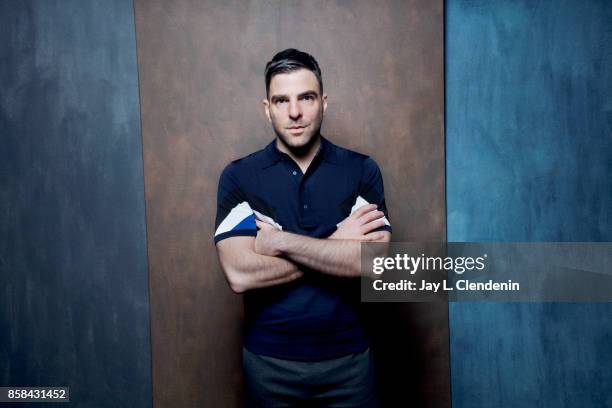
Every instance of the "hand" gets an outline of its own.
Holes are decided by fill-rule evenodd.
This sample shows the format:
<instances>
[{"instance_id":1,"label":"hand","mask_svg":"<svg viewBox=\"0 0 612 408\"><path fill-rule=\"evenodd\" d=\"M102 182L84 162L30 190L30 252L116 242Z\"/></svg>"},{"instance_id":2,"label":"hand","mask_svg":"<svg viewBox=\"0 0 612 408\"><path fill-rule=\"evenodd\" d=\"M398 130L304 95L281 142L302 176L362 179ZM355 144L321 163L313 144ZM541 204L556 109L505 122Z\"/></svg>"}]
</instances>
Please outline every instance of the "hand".
<instances>
[{"instance_id":1,"label":"hand","mask_svg":"<svg viewBox=\"0 0 612 408\"><path fill-rule=\"evenodd\" d=\"M329 238L332 239L339 239L365 241L374 241L383 239L385 234L381 231L371 232L385 225L383 212L377 210L376 204L368 204L360 208L340 223L337 229Z\"/></svg>"},{"instance_id":2,"label":"hand","mask_svg":"<svg viewBox=\"0 0 612 408\"><path fill-rule=\"evenodd\" d=\"M259 220L256 220L256 225L258 229L257 235L255 241L255 246L254 248L255 252L261 255L272 256L281 256L280 247L283 232L279 230L275 227L269 224Z\"/></svg>"}]
</instances>

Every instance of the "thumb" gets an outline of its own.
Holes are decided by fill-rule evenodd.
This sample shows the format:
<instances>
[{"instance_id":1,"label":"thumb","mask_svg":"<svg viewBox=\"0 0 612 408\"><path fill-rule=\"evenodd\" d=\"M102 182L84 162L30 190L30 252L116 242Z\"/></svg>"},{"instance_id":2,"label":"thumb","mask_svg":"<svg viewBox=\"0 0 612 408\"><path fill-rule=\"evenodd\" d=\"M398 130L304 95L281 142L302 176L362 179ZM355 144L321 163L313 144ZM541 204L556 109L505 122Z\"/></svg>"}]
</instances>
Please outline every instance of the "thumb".
<instances>
[{"instance_id":1,"label":"thumb","mask_svg":"<svg viewBox=\"0 0 612 408\"><path fill-rule=\"evenodd\" d=\"M262 229L268 229L273 227L268 224L259 220L256 220L256 224L257 228Z\"/></svg>"}]
</instances>

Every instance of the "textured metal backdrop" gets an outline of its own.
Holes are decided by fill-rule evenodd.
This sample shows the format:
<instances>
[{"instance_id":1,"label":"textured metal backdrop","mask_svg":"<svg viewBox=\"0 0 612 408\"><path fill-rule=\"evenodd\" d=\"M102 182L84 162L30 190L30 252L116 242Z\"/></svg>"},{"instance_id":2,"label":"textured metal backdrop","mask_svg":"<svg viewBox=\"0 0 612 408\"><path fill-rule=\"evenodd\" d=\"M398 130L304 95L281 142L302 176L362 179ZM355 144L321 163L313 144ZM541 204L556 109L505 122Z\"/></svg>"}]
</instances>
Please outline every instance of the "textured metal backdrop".
<instances>
[{"instance_id":1,"label":"textured metal backdrop","mask_svg":"<svg viewBox=\"0 0 612 408\"><path fill-rule=\"evenodd\" d=\"M329 108L322 132L334 142L373 156L382 167L395 239L443 240L445 236L443 102L443 1L320 1L298 2L260 1L188 1L136 0L135 5L137 28L150 259L154 395L156 407L239 406L241 395L240 357L242 298L231 293L218 266L212 239L218 177L227 162L265 146L274 137L260 102L265 95L263 71L266 62L279 50L294 46L313 53L322 67ZM380 379L386 400L421 406L449 406L449 383L447 309L445 305L380 305L372 310L378 321L375 352L383 375Z\"/></svg>"},{"instance_id":2,"label":"textured metal backdrop","mask_svg":"<svg viewBox=\"0 0 612 408\"><path fill-rule=\"evenodd\" d=\"M0 1L0 386L70 386L73 407L151 407L151 375L144 193L133 6L131 1Z\"/></svg>"},{"instance_id":3,"label":"textured metal backdrop","mask_svg":"<svg viewBox=\"0 0 612 408\"><path fill-rule=\"evenodd\" d=\"M612 52L612 3L600 1L475 1L454 0L447 2L447 169L448 241L612 241ZM453 304L450 309L453 406L457 408L501 407L612 407L612 307L608 304L545 304Z\"/></svg>"}]
</instances>

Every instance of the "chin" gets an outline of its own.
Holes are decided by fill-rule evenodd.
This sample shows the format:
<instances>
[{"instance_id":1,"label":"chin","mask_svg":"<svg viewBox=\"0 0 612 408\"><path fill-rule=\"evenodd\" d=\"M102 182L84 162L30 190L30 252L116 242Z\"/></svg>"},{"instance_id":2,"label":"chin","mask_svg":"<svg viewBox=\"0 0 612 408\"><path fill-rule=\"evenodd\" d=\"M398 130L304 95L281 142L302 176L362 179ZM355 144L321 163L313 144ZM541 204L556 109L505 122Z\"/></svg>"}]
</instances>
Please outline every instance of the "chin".
<instances>
[{"instance_id":1,"label":"chin","mask_svg":"<svg viewBox=\"0 0 612 408\"><path fill-rule=\"evenodd\" d=\"M303 147L307 145L311 142L312 138L313 137L294 136L290 136L286 137L285 141L289 146L296 147Z\"/></svg>"}]
</instances>

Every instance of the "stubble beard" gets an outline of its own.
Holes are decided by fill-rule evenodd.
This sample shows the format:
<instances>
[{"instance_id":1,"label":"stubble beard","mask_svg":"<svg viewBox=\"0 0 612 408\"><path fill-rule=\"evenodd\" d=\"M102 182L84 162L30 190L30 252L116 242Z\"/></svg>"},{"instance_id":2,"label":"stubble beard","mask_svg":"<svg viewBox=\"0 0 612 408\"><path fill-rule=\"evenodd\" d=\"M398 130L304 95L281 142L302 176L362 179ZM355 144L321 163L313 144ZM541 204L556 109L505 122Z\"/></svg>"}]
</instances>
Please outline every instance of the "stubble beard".
<instances>
[{"instance_id":1,"label":"stubble beard","mask_svg":"<svg viewBox=\"0 0 612 408\"><path fill-rule=\"evenodd\" d=\"M322 123L323 117L317 122L319 123L311 122L310 127L315 126L317 127L309 129L306 127L305 132L309 130L311 132L308 138L304 144L300 145L296 145L291 143L292 135L285 134L282 130L286 130L284 127L280 132L275 125L273 127L274 131L279 140L291 153L297 157L305 156L309 153L312 147L318 140L320 136L320 131Z\"/></svg>"}]
</instances>

